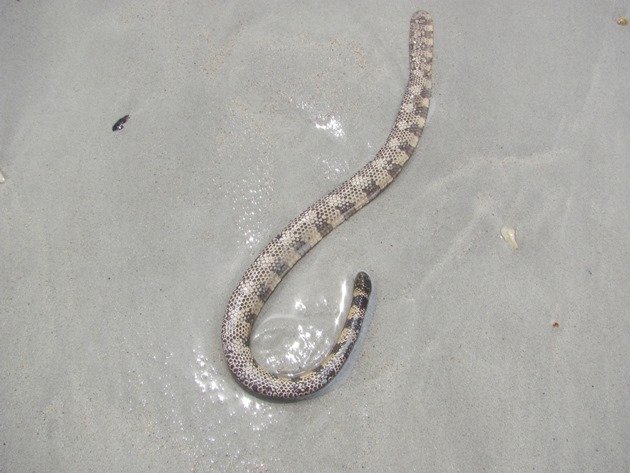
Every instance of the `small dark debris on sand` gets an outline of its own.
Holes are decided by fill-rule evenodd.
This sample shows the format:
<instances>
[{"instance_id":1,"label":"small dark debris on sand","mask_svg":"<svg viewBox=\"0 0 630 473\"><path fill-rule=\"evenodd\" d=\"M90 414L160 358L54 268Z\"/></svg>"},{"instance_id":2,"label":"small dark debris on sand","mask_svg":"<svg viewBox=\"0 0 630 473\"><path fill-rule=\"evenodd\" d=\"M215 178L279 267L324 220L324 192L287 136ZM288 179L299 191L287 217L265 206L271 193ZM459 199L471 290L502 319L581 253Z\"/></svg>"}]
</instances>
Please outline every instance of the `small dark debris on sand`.
<instances>
[{"instance_id":1,"label":"small dark debris on sand","mask_svg":"<svg viewBox=\"0 0 630 473\"><path fill-rule=\"evenodd\" d=\"M125 124L129 120L130 116L129 115L125 115L125 116L116 121L112 128L112 131L119 131L123 129Z\"/></svg>"}]
</instances>

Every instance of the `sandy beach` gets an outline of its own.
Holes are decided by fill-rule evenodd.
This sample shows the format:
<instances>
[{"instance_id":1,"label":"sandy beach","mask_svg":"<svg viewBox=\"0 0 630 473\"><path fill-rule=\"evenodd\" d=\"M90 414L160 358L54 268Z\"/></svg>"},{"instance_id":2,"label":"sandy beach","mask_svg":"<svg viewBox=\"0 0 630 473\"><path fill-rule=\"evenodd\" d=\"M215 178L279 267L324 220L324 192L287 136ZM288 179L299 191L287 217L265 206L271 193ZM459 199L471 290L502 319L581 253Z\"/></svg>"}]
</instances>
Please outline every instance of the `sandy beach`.
<instances>
[{"instance_id":1,"label":"sandy beach","mask_svg":"<svg viewBox=\"0 0 630 473\"><path fill-rule=\"evenodd\" d=\"M622 24L630 9L624 2L360 2L221 2L21 1L0 5L0 472L296 472L384 471L451 472L628 472L630 468L630 89L630 25ZM366 270L375 284L367 328L349 366L324 394L296 403L271 402L251 396L229 375L219 335L228 297L257 253L297 214L371 160L392 127L408 77L408 19L419 8L433 14L435 34L432 99L427 126L412 159L387 191L330 234L298 263L267 302L255 328L251 347L259 363L282 374L312 368L328 352L342 326L355 273Z\"/></svg>"}]
</instances>

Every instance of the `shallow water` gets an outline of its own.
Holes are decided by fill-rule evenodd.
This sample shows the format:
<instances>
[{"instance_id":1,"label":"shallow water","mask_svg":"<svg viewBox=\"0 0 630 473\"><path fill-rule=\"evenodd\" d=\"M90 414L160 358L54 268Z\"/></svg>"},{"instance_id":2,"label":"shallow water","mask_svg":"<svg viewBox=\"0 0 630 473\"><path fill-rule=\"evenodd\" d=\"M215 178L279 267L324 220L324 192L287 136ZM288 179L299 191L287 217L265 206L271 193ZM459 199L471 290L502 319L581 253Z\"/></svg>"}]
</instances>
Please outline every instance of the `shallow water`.
<instances>
[{"instance_id":1,"label":"shallow water","mask_svg":"<svg viewBox=\"0 0 630 473\"><path fill-rule=\"evenodd\" d=\"M617 25L616 18L630 13L623 2L580 3L405 2L327 3L325 7L290 3L130 2L22 2L0 5L0 172L0 347L0 471L624 471L630 467L629 383L630 179L629 51L630 26ZM384 141L393 122L407 78L407 34L410 15L419 8L432 12L435 25L434 89L429 121L415 155L390 189L323 240L289 274L265 306L252 343L258 359L282 373L301 370L316 363L336 339L354 273L367 270L377 287L366 332L348 368L326 393L296 404L271 403L247 395L230 376L221 353L220 326L228 297L252 259L290 219L369 160ZM516 229L517 251L500 236L505 226ZM111 126L125 114L131 115L123 130L114 133Z\"/></svg>"}]
</instances>

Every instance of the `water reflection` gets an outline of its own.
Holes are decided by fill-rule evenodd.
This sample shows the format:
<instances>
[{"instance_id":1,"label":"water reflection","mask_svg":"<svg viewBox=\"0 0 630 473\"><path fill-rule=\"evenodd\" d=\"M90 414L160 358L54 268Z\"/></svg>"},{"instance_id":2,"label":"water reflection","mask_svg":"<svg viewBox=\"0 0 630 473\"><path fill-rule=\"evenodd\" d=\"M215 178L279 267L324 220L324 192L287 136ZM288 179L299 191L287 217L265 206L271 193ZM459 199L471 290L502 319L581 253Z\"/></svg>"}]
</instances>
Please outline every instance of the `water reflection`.
<instances>
[{"instance_id":1,"label":"water reflection","mask_svg":"<svg viewBox=\"0 0 630 473\"><path fill-rule=\"evenodd\" d=\"M338 138L345 136L345 132L341 123L333 114L328 116L320 116L316 118L315 124L316 128L328 131L334 136Z\"/></svg>"},{"instance_id":2,"label":"water reflection","mask_svg":"<svg viewBox=\"0 0 630 473\"><path fill-rule=\"evenodd\" d=\"M307 111L314 123L316 128L329 132L333 136L337 138L341 138L345 137L346 133L340 119L332 114L323 114L317 112L315 106L304 101L296 101L296 105L299 109ZM293 102L293 98L289 101Z\"/></svg>"},{"instance_id":3,"label":"water reflection","mask_svg":"<svg viewBox=\"0 0 630 473\"><path fill-rule=\"evenodd\" d=\"M272 372L285 375L300 373L312 368L328 354L338 335L345 318L345 311L348 303L349 291L348 281L344 280L339 283L339 296L331 299L323 296L316 300L297 297L291 306L291 312L280 311L264 314L261 320L257 321L251 341L252 352L257 360Z\"/></svg>"},{"instance_id":4,"label":"water reflection","mask_svg":"<svg viewBox=\"0 0 630 473\"><path fill-rule=\"evenodd\" d=\"M247 417L248 423L253 431L259 431L271 424L276 422L273 404L265 402L236 387L232 381L221 377L217 372L216 368L209 364L206 355L202 353L201 347L193 350L196 360L196 366L194 372L194 380L201 392L207 395L211 402L226 405L228 417Z\"/></svg>"}]
</instances>

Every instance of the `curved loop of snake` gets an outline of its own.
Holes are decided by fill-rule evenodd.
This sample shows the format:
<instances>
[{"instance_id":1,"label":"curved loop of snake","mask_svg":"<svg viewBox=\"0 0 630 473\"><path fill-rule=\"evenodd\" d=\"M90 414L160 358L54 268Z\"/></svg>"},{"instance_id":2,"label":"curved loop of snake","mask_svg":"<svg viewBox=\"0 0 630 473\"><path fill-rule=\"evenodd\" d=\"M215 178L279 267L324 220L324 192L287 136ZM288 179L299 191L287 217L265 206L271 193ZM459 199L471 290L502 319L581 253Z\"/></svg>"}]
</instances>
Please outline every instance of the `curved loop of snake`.
<instances>
[{"instance_id":1,"label":"curved loop of snake","mask_svg":"<svg viewBox=\"0 0 630 473\"><path fill-rule=\"evenodd\" d=\"M386 142L374 159L331 192L317 201L289 223L287 227L270 242L249 268L230 297L222 326L223 350L230 370L241 385L256 395L277 400L299 399L314 393L328 384L342 368L357 340L367 306L371 285L368 275L362 272L356 275L352 303L344 326L335 344L323 361L312 370L293 376L275 375L256 362L250 349L250 339L254 322L262 307L284 275L313 247L327 234L376 197L399 173L414 151L427 119L431 86L431 73L433 42L433 26L431 17L427 12L419 11L412 15L409 40L409 78L400 109Z\"/></svg>"}]
</instances>

